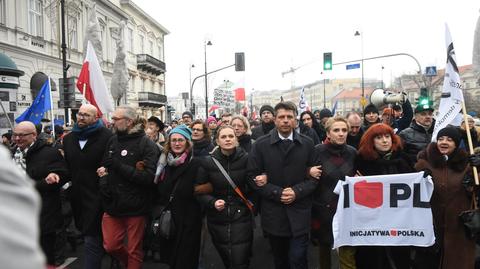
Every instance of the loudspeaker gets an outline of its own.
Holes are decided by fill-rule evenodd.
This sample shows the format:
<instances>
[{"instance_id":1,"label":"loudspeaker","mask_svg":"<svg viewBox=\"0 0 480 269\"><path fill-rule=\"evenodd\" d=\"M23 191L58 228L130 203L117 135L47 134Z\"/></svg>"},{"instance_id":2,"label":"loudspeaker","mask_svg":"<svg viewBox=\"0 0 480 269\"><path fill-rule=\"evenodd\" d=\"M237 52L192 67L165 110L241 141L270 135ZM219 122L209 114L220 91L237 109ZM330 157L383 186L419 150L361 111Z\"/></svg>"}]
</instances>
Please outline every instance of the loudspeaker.
<instances>
[{"instance_id":1,"label":"loudspeaker","mask_svg":"<svg viewBox=\"0 0 480 269\"><path fill-rule=\"evenodd\" d=\"M406 100L406 95L402 93L395 93L381 89L377 89L372 92L372 93L370 97L370 102L376 106L378 108L388 104L397 104L395 103L403 104Z\"/></svg>"}]
</instances>

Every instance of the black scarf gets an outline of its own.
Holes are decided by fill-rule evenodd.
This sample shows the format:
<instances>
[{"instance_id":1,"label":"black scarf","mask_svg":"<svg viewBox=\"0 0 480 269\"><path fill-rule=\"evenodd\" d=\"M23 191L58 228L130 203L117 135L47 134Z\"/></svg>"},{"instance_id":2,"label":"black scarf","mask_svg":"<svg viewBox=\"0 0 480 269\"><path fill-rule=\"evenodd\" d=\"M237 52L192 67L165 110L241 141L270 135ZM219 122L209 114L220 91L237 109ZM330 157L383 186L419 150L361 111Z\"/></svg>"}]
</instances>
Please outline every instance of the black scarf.
<instances>
[{"instance_id":1,"label":"black scarf","mask_svg":"<svg viewBox=\"0 0 480 269\"><path fill-rule=\"evenodd\" d=\"M72 133L80 140L86 140L92 135L99 129L102 127L103 127L103 122L99 119L92 125L82 128L81 128L75 123L73 128L72 129Z\"/></svg>"}]
</instances>

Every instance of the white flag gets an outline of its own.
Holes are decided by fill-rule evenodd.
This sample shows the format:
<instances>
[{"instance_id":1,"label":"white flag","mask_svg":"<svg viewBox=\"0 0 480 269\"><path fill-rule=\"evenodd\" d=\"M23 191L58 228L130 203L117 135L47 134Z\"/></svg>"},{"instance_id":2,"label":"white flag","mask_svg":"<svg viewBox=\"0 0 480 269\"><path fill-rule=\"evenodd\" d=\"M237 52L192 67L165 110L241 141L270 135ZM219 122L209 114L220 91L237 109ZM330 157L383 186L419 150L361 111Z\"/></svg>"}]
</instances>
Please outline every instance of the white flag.
<instances>
[{"instance_id":1,"label":"white flag","mask_svg":"<svg viewBox=\"0 0 480 269\"><path fill-rule=\"evenodd\" d=\"M303 112L308 110L308 106L307 101L305 97L304 91L304 87L302 87L300 96L299 107L298 113L301 114Z\"/></svg>"},{"instance_id":2,"label":"white flag","mask_svg":"<svg viewBox=\"0 0 480 269\"><path fill-rule=\"evenodd\" d=\"M446 25L446 33L447 61L445 70L445 74L442 93L439 108L439 113L436 120L432 137L432 141L436 141L437 133L446 126L453 123L454 119L456 118L462 107L462 103L464 100L462 91L463 87L456 62L455 52L448 25Z\"/></svg>"}]
</instances>

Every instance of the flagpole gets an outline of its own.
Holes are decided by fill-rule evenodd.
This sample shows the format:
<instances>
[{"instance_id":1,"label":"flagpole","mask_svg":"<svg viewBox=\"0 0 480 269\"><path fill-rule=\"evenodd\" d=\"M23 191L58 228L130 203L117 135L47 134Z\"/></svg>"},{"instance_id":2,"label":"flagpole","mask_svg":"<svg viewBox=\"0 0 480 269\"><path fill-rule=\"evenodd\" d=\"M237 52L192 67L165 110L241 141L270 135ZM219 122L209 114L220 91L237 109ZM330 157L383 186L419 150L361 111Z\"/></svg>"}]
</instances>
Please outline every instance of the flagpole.
<instances>
[{"instance_id":1,"label":"flagpole","mask_svg":"<svg viewBox=\"0 0 480 269\"><path fill-rule=\"evenodd\" d=\"M468 145L469 149L469 153L472 155L474 154L472 139L470 131L470 127L468 121L465 103L466 102L462 101L462 106L463 116L465 124L465 129L467 136ZM472 166L475 183L477 185L479 185L479 181L477 168L478 167Z\"/></svg>"},{"instance_id":2,"label":"flagpole","mask_svg":"<svg viewBox=\"0 0 480 269\"><path fill-rule=\"evenodd\" d=\"M82 85L83 89L83 96L86 103L87 105L89 103L87 99L86 98L86 83L83 83L83 87Z\"/></svg>"},{"instance_id":3,"label":"flagpole","mask_svg":"<svg viewBox=\"0 0 480 269\"><path fill-rule=\"evenodd\" d=\"M54 112L53 99L51 89L51 84L50 77L48 77L48 86L50 99L51 109L51 114L52 120L51 118L52 128L52 133L53 141L55 141L55 133L54 116Z\"/></svg>"}]
</instances>

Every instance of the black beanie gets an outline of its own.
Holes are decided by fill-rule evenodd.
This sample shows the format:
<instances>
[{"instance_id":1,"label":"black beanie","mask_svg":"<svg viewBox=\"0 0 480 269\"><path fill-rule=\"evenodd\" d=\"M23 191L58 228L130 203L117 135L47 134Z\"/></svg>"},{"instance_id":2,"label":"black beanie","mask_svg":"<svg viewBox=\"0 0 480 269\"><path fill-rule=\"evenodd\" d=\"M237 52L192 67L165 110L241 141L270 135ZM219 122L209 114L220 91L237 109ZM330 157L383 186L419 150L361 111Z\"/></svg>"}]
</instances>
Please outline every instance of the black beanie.
<instances>
[{"instance_id":1,"label":"black beanie","mask_svg":"<svg viewBox=\"0 0 480 269\"><path fill-rule=\"evenodd\" d=\"M325 108L320 111L320 115L319 119L321 120L326 117L332 117L332 112L327 108Z\"/></svg>"},{"instance_id":2,"label":"black beanie","mask_svg":"<svg viewBox=\"0 0 480 269\"><path fill-rule=\"evenodd\" d=\"M460 144L461 139L461 135L457 128L452 126L447 126L439 131L436 138L438 142L438 140L440 137L445 136L450 137L454 142L457 148Z\"/></svg>"},{"instance_id":3,"label":"black beanie","mask_svg":"<svg viewBox=\"0 0 480 269\"><path fill-rule=\"evenodd\" d=\"M372 104L368 104L370 105L367 105L364 109L363 115L365 116L367 114L371 112L376 113L374 114L379 114L378 108L374 105Z\"/></svg>"},{"instance_id":4,"label":"black beanie","mask_svg":"<svg viewBox=\"0 0 480 269\"><path fill-rule=\"evenodd\" d=\"M273 107L269 105L263 105L260 109L260 115L265 111L270 111L272 114L273 115L275 114L274 111Z\"/></svg>"}]
</instances>

